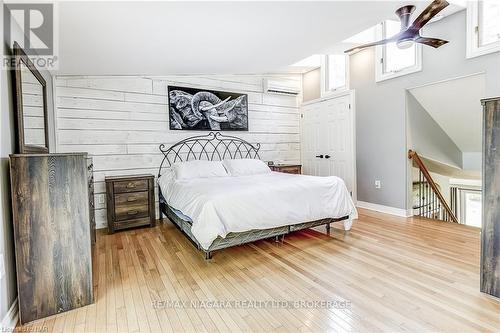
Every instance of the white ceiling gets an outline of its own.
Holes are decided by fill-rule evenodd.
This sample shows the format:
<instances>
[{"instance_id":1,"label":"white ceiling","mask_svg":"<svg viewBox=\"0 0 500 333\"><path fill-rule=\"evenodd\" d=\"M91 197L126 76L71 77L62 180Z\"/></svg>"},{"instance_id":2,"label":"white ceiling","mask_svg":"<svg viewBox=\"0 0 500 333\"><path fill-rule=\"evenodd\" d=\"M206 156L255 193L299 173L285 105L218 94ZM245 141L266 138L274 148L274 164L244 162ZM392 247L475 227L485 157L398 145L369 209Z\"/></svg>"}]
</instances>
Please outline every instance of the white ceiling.
<instances>
[{"instance_id":1,"label":"white ceiling","mask_svg":"<svg viewBox=\"0 0 500 333\"><path fill-rule=\"evenodd\" d=\"M423 87L415 88L410 91L431 116L455 143L462 152L480 152L482 143L482 110L480 101L485 95L485 74L479 74L429 85Z\"/></svg>"},{"instance_id":2,"label":"white ceiling","mask_svg":"<svg viewBox=\"0 0 500 333\"><path fill-rule=\"evenodd\" d=\"M68 1L59 3L59 70L56 74L101 75L117 75L218 74L263 73L289 70L287 66L313 54L320 53L337 43L387 18L395 18L394 11L403 4L417 3L417 14L430 2L400 1L280 2L133 2L129 1L99 2L82 2Z\"/></svg>"}]
</instances>

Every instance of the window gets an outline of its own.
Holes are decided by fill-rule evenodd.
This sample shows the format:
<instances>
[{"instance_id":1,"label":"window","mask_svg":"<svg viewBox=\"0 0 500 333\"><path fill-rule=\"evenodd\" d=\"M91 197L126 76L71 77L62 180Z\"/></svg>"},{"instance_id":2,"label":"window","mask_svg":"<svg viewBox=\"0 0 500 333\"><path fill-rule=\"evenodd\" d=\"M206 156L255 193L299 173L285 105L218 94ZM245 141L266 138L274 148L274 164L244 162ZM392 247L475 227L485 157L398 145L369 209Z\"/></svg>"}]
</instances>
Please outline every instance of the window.
<instances>
[{"instance_id":1,"label":"window","mask_svg":"<svg viewBox=\"0 0 500 333\"><path fill-rule=\"evenodd\" d=\"M394 43L390 43L385 45L376 47L376 82L416 72L421 70L421 45L417 44L412 44L409 48L401 49ZM392 37L400 31L400 22L391 20L386 20L379 26L377 36L381 39Z\"/></svg>"},{"instance_id":2,"label":"window","mask_svg":"<svg viewBox=\"0 0 500 333\"><path fill-rule=\"evenodd\" d=\"M322 68L322 72L323 92L325 94L331 93L348 89L348 56L341 54L333 54L329 55L325 55Z\"/></svg>"},{"instance_id":3,"label":"window","mask_svg":"<svg viewBox=\"0 0 500 333\"><path fill-rule=\"evenodd\" d=\"M459 219L462 223L470 226L481 227L481 218L482 198L481 191L475 190L471 190L468 189L464 190L460 190L461 194L460 203L460 215Z\"/></svg>"},{"instance_id":4,"label":"window","mask_svg":"<svg viewBox=\"0 0 500 333\"><path fill-rule=\"evenodd\" d=\"M469 58L500 51L500 20L498 19L500 16L500 2L496 1L469 1L467 9L467 57Z\"/></svg>"}]
</instances>

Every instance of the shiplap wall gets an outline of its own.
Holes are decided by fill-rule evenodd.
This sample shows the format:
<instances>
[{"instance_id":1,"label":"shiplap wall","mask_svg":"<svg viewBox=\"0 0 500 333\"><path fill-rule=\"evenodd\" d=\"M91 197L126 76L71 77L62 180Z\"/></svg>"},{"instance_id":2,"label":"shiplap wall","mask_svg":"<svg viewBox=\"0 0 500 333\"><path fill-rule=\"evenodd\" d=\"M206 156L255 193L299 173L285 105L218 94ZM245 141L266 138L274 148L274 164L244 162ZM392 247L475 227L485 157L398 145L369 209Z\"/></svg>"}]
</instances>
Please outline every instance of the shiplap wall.
<instances>
[{"instance_id":1,"label":"shiplap wall","mask_svg":"<svg viewBox=\"0 0 500 333\"><path fill-rule=\"evenodd\" d=\"M244 93L248 93L249 105L249 132L226 132L240 137L252 143L261 143L261 159L296 163L300 161L299 120L298 97L269 94L263 92L263 76L218 76L126 77L57 77L55 83L56 107L56 152L88 152L93 158L94 163L96 222L98 228L106 227L105 187L104 180L105 176L151 173L156 176L162 156L157 147L162 143L169 145L189 136L208 133L197 131L170 131L168 122L167 85L174 85ZM300 76L288 75L283 78L300 81Z\"/></svg>"}]
</instances>

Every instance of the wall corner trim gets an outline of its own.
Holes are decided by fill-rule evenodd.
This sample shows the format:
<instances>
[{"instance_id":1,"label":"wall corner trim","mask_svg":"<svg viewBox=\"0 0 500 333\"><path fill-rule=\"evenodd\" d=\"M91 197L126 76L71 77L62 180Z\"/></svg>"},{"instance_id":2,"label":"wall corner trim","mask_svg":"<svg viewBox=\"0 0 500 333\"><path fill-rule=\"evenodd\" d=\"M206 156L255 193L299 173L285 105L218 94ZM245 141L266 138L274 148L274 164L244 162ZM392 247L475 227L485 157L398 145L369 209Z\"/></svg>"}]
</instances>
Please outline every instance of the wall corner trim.
<instances>
[{"instance_id":1,"label":"wall corner trim","mask_svg":"<svg viewBox=\"0 0 500 333\"><path fill-rule=\"evenodd\" d=\"M371 210L388 214L403 217L410 217L411 215L411 210L402 209L383 205L377 204L361 201L357 200L357 207L365 209Z\"/></svg>"},{"instance_id":2,"label":"wall corner trim","mask_svg":"<svg viewBox=\"0 0 500 333\"><path fill-rule=\"evenodd\" d=\"M18 299L16 298L8 311L2 320L0 327L0 331L3 332L13 332L17 324L19 319L18 306Z\"/></svg>"}]
</instances>

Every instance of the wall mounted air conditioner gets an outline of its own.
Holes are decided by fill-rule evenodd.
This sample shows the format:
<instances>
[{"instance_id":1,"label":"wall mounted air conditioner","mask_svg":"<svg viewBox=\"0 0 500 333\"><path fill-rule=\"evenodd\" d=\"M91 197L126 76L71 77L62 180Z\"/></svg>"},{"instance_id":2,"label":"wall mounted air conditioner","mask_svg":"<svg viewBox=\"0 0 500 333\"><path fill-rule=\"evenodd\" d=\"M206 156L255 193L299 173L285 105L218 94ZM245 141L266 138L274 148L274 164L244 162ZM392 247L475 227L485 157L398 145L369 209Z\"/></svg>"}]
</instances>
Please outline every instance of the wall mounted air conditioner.
<instances>
[{"instance_id":1,"label":"wall mounted air conditioner","mask_svg":"<svg viewBox=\"0 0 500 333\"><path fill-rule=\"evenodd\" d=\"M264 92L271 94L278 94L294 96L299 95L301 87L300 86L300 81L289 80L285 79L276 79L268 78L264 80Z\"/></svg>"}]
</instances>

